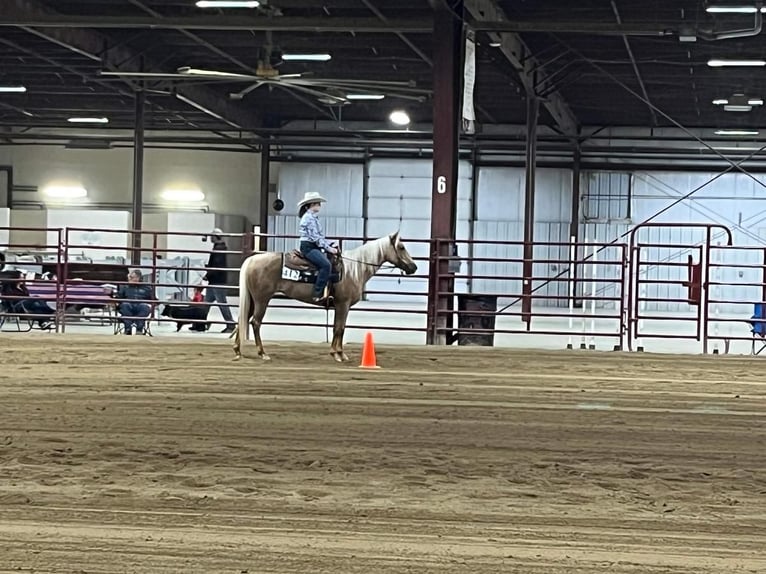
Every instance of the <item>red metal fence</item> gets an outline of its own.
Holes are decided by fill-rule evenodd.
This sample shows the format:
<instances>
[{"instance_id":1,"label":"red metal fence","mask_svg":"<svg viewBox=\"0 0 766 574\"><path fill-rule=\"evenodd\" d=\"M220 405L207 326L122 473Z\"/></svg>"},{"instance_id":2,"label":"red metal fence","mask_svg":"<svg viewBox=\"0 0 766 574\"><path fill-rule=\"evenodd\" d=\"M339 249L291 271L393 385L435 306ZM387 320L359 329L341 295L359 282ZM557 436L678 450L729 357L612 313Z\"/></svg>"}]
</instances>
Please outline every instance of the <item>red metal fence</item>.
<instances>
[{"instance_id":1,"label":"red metal fence","mask_svg":"<svg viewBox=\"0 0 766 574\"><path fill-rule=\"evenodd\" d=\"M438 241L406 241L420 268L412 277L386 267L368 283L364 300L350 316L349 329L381 330L433 336L437 340L460 343L472 337L494 338L494 344L599 349L644 350L647 341L684 341L698 346L698 352L726 352L735 341L751 341L749 324L755 304L766 301L766 246L714 245L709 225L706 236L699 244L641 243L631 236L630 243L544 242L534 244L532 265L525 265L523 241L457 241L457 253L473 253L473 257L446 256ZM117 324L115 293L131 269L140 269L160 300L152 316L152 324L176 321L161 314L164 304L187 304L195 287L201 286L210 249L197 233L134 232L129 230L3 228L11 234L11 242L1 246L12 266L35 273L24 277L30 296L46 302L52 311L51 322L57 333L74 324ZM276 298L271 304L265 325L285 327L326 327L325 314L308 316L317 309ZM237 275L242 260L253 253L256 238L250 234L225 234L228 278L229 305L236 313ZM2 295L4 327L8 331L14 303L23 296ZM432 266L450 271L438 274L440 290L427 283ZM363 238L340 238L342 251L363 243ZM453 300L453 305L437 309L434 300ZM131 248L133 235L140 235L141 251ZM196 304L207 311L219 303L204 302ZM222 325L224 320L210 317L203 322ZM98 313L83 313L83 309L97 309ZM3 283L19 281L5 277ZM36 241L24 239L35 234Z\"/></svg>"}]
</instances>

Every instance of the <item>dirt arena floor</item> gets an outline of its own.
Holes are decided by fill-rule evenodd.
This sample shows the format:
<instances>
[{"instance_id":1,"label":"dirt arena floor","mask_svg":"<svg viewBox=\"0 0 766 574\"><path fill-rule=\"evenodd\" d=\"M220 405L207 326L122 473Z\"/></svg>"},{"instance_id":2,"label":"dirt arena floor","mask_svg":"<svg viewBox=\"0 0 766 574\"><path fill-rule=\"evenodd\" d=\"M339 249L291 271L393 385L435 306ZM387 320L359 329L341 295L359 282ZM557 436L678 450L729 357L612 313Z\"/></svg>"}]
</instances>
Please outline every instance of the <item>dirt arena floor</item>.
<instances>
[{"instance_id":1,"label":"dirt arena floor","mask_svg":"<svg viewBox=\"0 0 766 574\"><path fill-rule=\"evenodd\" d=\"M380 372L333 364L324 346L270 344L271 364L253 359L234 364L228 342L42 335L3 335L0 344L0 572L71 573L326 573L330 574L461 573L766 573L766 360L723 357L646 356L574 351L558 353L493 349L378 348Z\"/></svg>"}]
</instances>

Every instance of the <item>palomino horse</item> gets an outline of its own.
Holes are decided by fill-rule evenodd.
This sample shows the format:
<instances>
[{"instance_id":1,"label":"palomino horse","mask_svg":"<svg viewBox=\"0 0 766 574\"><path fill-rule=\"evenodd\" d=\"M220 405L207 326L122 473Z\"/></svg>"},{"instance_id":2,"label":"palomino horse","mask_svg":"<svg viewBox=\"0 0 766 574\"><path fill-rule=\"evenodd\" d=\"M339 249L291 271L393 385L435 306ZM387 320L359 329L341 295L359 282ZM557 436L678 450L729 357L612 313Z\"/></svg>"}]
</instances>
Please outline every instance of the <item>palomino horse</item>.
<instances>
[{"instance_id":1,"label":"palomino horse","mask_svg":"<svg viewBox=\"0 0 766 574\"><path fill-rule=\"evenodd\" d=\"M300 280L298 269L309 269L309 264L304 260L290 262L292 255L272 252L265 252L250 256L243 263L240 270L239 287L240 306L239 323L233 334L236 360L241 358L241 334L247 341L249 321L252 325L258 354L264 360L270 359L264 350L260 334L260 328L270 300L277 293L282 293L292 299L308 303L312 300L313 284ZM350 307L361 300L365 284L370 280L384 263L389 263L410 275L417 271L417 266L396 232L365 244L342 254L342 278L334 286L333 296L334 306L334 332L331 354L336 361L341 362L350 360L343 350L343 337Z\"/></svg>"}]
</instances>

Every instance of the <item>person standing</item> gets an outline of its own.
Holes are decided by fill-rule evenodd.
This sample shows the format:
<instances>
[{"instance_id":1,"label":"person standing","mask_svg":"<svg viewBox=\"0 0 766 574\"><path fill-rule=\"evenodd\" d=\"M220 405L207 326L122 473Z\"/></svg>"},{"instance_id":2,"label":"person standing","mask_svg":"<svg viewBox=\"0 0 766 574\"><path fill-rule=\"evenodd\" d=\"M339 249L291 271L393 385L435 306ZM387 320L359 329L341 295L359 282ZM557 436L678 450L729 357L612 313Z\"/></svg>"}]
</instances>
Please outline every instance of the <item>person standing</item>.
<instances>
[{"instance_id":1,"label":"person standing","mask_svg":"<svg viewBox=\"0 0 766 574\"><path fill-rule=\"evenodd\" d=\"M213 246L206 268L206 274L203 279L208 283L205 295L205 303L216 303L226 323L226 328L221 332L226 333L233 332L235 326L231 311L227 303L226 274L226 252L228 248L221 229L215 228L210 235Z\"/></svg>"}]
</instances>

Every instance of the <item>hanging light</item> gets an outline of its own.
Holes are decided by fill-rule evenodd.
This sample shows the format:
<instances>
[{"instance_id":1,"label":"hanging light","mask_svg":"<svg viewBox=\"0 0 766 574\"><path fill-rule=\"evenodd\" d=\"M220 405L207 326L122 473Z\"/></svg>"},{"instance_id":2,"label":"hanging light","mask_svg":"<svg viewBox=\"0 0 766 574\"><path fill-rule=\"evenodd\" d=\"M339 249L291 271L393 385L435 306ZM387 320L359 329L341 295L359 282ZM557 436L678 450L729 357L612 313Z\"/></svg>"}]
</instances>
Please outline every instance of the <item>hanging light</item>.
<instances>
[{"instance_id":1,"label":"hanging light","mask_svg":"<svg viewBox=\"0 0 766 574\"><path fill-rule=\"evenodd\" d=\"M403 126L409 125L411 120L409 115L405 111L401 110L394 110L389 116L389 120L396 125Z\"/></svg>"}]
</instances>

